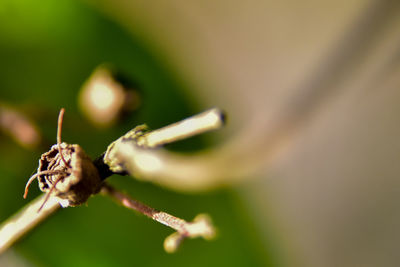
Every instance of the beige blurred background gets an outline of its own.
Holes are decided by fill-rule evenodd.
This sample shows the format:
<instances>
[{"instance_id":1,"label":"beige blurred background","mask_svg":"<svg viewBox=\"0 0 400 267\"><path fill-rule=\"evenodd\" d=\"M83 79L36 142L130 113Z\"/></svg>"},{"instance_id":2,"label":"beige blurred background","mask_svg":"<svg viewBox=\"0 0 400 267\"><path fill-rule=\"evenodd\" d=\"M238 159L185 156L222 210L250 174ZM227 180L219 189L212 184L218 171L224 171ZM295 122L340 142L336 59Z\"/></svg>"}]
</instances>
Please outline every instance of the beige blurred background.
<instances>
[{"instance_id":1,"label":"beige blurred background","mask_svg":"<svg viewBox=\"0 0 400 267\"><path fill-rule=\"evenodd\" d=\"M217 167L224 170L217 175L223 184L235 180L235 186L247 200L259 228L271 227L282 242L282 249L287 266L399 266L400 220L400 165L399 124L400 102L400 6L398 1L373 0L327 1L304 0L264 1L182 1L178 0L150 1L107 0L99 1L87 1L129 30L132 35L146 40L152 48L176 74L191 90L188 94L196 98L201 106L217 106L226 110L229 116L228 128L221 133L222 145L209 153L216 159ZM264 241L269 238L265 230Z\"/></svg>"}]
</instances>

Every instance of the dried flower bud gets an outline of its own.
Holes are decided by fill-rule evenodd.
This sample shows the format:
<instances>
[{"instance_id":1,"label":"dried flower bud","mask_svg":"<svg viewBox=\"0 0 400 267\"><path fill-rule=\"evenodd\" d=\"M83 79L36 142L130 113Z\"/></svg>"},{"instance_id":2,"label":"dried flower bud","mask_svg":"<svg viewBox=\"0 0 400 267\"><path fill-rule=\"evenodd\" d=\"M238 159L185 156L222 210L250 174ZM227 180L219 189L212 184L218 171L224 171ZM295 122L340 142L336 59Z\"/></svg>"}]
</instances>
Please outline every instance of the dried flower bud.
<instances>
[{"instance_id":1,"label":"dried flower bud","mask_svg":"<svg viewBox=\"0 0 400 267\"><path fill-rule=\"evenodd\" d=\"M90 196L99 191L102 181L98 171L90 159L79 145L61 142L61 131L63 119L64 109L61 108L58 120L57 144L53 145L50 150L42 155L39 161L39 165L37 173L30 178L27 183L25 189L24 198L26 198L30 184L38 177L40 190L47 193L44 201L39 210L41 209L52 194L59 199L59 203L64 207L75 206L85 203Z\"/></svg>"},{"instance_id":2,"label":"dried flower bud","mask_svg":"<svg viewBox=\"0 0 400 267\"><path fill-rule=\"evenodd\" d=\"M47 172L56 174L50 175L39 175L39 187L41 191L48 193L54 185L53 194L61 200L60 204L64 206L76 206L85 203L90 196L98 192L101 184L101 180L98 172L91 159L86 154L80 146L75 144L60 143L62 153L65 160L68 165L66 166L60 155L58 144L52 146L50 150L42 155L39 161L38 173Z\"/></svg>"}]
</instances>

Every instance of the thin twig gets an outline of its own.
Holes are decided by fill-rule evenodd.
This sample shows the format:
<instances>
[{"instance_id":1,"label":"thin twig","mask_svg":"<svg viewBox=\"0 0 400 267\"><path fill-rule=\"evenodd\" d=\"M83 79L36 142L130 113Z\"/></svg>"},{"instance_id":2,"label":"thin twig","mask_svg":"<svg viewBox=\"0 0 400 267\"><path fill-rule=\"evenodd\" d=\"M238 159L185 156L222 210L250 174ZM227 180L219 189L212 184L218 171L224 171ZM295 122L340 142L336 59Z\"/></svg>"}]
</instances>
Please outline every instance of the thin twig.
<instances>
[{"instance_id":1,"label":"thin twig","mask_svg":"<svg viewBox=\"0 0 400 267\"><path fill-rule=\"evenodd\" d=\"M197 216L192 222L188 222L182 219L176 217L165 212L159 211L144 204L119 191L108 184L104 184L101 191L103 194L111 197L118 203L128 208L139 212L154 220L171 228L178 231L167 237L164 243L164 247L167 252L171 253L176 251L182 241L186 238L191 238L202 237L209 240L215 237L215 230L208 215L202 214Z\"/></svg>"},{"instance_id":2,"label":"thin twig","mask_svg":"<svg viewBox=\"0 0 400 267\"><path fill-rule=\"evenodd\" d=\"M48 170L46 171L42 171L35 174L31 176L26 184L24 193L23 198L26 199L26 196L27 198L29 188L32 182L40 176L45 175L53 175L62 173L66 173L65 172L64 170Z\"/></svg>"},{"instance_id":3,"label":"thin twig","mask_svg":"<svg viewBox=\"0 0 400 267\"><path fill-rule=\"evenodd\" d=\"M64 158L62 151L62 145L61 147L62 140L61 136L62 134L62 130L63 118L65 110L64 108L61 108L58 119L57 136L57 140L58 150L62 160L66 167L70 167L70 166Z\"/></svg>"},{"instance_id":4,"label":"thin twig","mask_svg":"<svg viewBox=\"0 0 400 267\"><path fill-rule=\"evenodd\" d=\"M41 195L32 201L14 215L0 225L0 255L7 249L16 241L40 223L57 210L60 206L56 199L52 198L49 199L44 207L38 212L39 207L42 205L45 195Z\"/></svg>"},{"instance_id":5,"label":"thin twig","mask_svg":"<svg viewBox=\"0 0 400 267\"><path fill-rule=\"evenodd\" d=\"M49 190L46 194L42 204L39 208L38 211L39 213L42 210L46 203L50 198L52 193L56 187L57 184L65 178L61 176L57 178L55 182L54 182ZM58 203L60 202L59 200Z\"/></svg>"}]
</instances>

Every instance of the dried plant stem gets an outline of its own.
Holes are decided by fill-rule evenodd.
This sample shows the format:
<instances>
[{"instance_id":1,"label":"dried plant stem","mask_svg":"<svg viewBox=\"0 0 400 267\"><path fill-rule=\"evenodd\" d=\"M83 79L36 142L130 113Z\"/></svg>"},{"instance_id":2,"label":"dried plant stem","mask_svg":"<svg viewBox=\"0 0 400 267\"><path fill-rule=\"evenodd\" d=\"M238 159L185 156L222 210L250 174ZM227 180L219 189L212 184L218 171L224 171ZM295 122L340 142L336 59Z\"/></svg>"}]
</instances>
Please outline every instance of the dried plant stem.
<instances>
[{"instance_id":1,"label":"dried plant stem","mask_svg":"<svg viewBox=\"0 0 400 267\"><path fill-rule=\"evenodd\" d=\"M98 162L107 165L108 175L115 173L127 173L136 178L154 182L159 184L176 190L191 191L209 189L219 184L220 172L224 172L212 158L208 157L204 159L201 152L196 154L198 160L194 160L191 156L170 152L158 147L163 145L222 127L225 121L225 115L220 109L214 108L181 121L164 127L160 129L149 131L146 125L136 127L114 142L109 146L104 156ZM101 164L96 165L102 167Z\"/></svg>"},{"instance_id":2,"label":"dried plant stem","mask_svg":"<svg viewBox=\"0 0 400 267\"><path fill-rule=\"evenodd\" d=\"M145 134L139 138L139 145L150 148L164 145L170 143L185 139L190 137L196 135L220 128L224 124L225 120L225 115L220 109L214 108L183 120L169 125L159 129L151 131ZM144 144L140 144L141 141Z\"/></svg>"},{"instance_id":3,"label":"dried plant stem","mask_svg":"<svg viewBox=\"0 0 400 267\"><path fill-rule=\"evenodd\" d=\"M208 216L204 214L198 215L192 222L188 222L182 219L176 217L165 212L159 211L144 204L119 191L108 184L104 184L101 191L103 194L111 197L118 203L128 208L139 212L154 220L171 228L177 231L165 239L164 246L165 250L170 253L175 252L181 242L186 238L191 238L202 237L209 240L215 236L215 230Z\"/></svg>"},{"instance_id":4,"label":"dried plant stem","mask_svg":"<svg viewBox=\"0 0 400 267\"><path fill-rule=\"evenodd\" d=\"M56 200L51 198L47 202L45 206L38 213L38 210L42 204L45 197L45 195L41 195L31 202L18 212L0 225L0 255L11 246L11 245L25 234L35 227L58 209L60 206Z\"/></svg>"}]
</instances>

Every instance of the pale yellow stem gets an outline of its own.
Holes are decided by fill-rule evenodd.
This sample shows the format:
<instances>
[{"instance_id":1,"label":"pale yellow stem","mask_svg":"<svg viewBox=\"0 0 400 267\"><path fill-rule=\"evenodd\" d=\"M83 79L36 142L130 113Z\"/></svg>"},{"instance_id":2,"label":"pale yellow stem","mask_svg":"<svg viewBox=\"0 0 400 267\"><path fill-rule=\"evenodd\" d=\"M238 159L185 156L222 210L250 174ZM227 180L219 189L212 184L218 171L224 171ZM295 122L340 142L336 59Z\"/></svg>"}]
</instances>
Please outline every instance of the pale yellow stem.
<instances>
[{"instance_id":1,"label":"pale yellow stem","mask_svg":"<svg viewBox=\"0 0 400 267\"><path fill-rule=\"evenodd\" d=\"M170 143L185 139L193 136L213 130L219 129L224 123L225 117L224 113L219 109L213 108L178 122L169 125L159 129L151 131L142 136L139 140L139 142L143 140L143 144L139 144L149 148L160 146Z\"/></svg>"},{"instance_id":2,"label":"pale yellow stem","mask_svg":"<svg viewBox=\"0 0 400 267\"><path fill-rule=\"evenodd\" d=\"M10 246L25 234L35 227L58 209L60 206L55 198L50 198L39 212L38 211L43 202L45 195L41 195L27 205L7 220L3 222L0 226L0 254L7 250Z\"/></svg>"}]
</instances>

